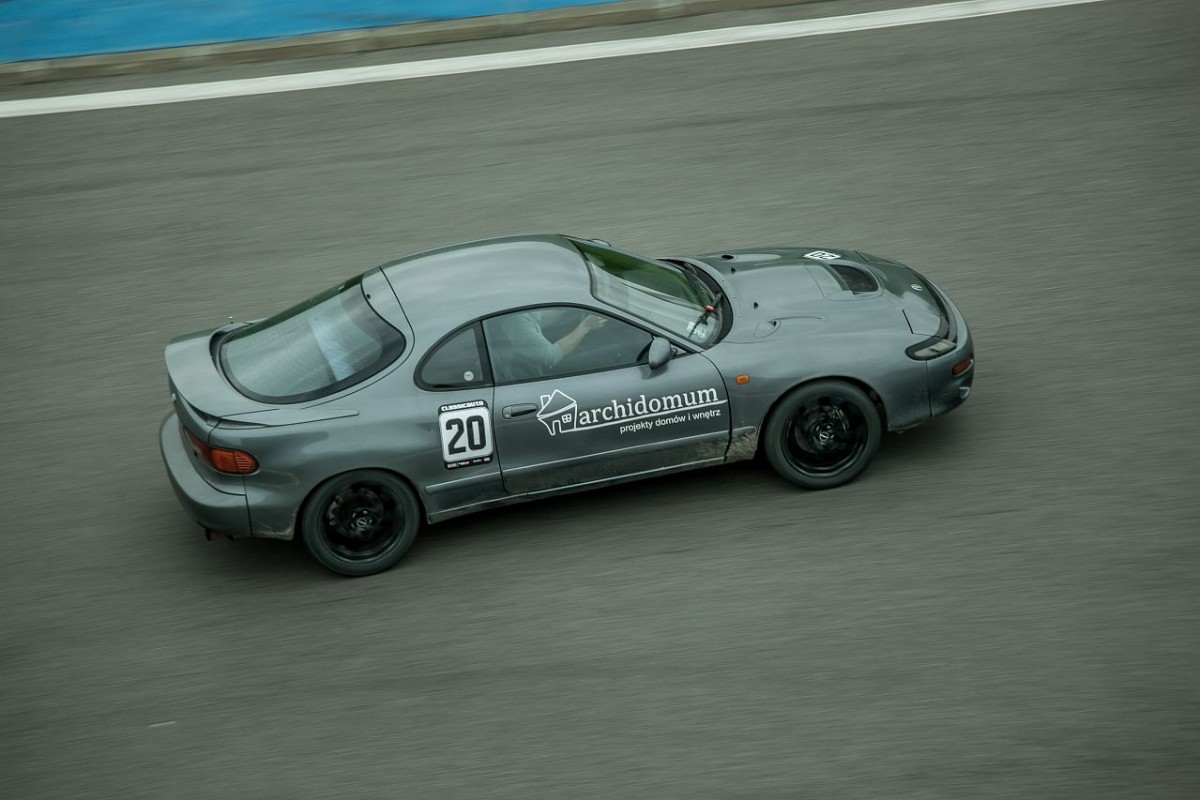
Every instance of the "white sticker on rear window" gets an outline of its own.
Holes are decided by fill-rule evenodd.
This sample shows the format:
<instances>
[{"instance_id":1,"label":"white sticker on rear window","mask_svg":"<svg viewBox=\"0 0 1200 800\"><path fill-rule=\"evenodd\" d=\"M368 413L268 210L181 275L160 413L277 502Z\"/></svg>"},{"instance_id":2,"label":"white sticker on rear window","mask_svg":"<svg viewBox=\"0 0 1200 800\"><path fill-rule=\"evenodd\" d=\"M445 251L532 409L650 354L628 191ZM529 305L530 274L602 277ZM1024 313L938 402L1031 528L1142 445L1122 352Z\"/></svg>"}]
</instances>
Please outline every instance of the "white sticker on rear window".
<instances>
[{"instance_id":1,"label":"white sticker on rear window","mask_svg":"<svg viewBox=\"0 0 1200 800\"><path fill-rule=\"evenodd\" d=\"M485 401L475 400L444 405L439 408L438 425L441 441L443 457L446 468L452 469L492 462L494 445L490 412Z\"/></svg>"},{"instance_id":2,"label":"white sticker on rear window","mask_svg":"<svg viewBox=\"0 0 1200 800\"><path fill-rule=\"evenodd\" d=\"M806 258L822 260L832 260L842 258L839 254L821 250L816 250L805 254L804 257Z\"/></svg>"}]
</instances>

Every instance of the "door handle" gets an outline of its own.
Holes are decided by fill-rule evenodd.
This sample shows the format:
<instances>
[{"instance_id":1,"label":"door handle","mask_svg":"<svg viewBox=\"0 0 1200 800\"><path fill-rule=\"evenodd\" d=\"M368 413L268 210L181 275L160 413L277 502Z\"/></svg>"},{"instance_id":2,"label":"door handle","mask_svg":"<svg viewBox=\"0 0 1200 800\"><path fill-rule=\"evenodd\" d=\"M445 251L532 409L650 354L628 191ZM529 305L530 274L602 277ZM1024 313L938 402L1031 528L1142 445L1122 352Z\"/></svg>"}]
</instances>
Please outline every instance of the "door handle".
<instances>
[{"instance_id":1,"label":"door handle","mask_svg":"<svg viewBox=\"0 0 1200 800\"><path fill-rule=\"evenodd\" d=\"M502 409L502 414L505 419L509 419L526 415L538 411L538 405L534 403L524 403L507 406Z\"/></svg>"}]
</instances>

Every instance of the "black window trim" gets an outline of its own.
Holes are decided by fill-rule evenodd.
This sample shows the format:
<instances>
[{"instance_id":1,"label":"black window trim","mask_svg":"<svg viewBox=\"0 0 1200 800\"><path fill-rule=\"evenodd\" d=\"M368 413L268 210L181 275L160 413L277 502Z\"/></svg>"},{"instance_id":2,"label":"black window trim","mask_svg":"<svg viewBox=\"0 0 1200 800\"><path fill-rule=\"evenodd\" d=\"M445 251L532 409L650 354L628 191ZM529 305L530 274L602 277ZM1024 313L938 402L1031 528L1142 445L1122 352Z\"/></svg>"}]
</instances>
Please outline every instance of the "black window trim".
<instances>
[{"instance_id":1,"label":"black window trim","mask_svg":"<svg viewBox=\"0 0 1200 800\"><path fill-rule=\"evenodd\" d=\"M677 357L701 353L706 349L694 342L684 341L670 332L657 329L652 322L595 299L600 306L586 305L576 302L540 303L516 307L478 317L455 328L438 339L422 356L413 374L414 385L427 392L449 392L500 386L508 386L554 379L545 377L499 382L495 381L483 322L488 319L525 311L547 308L575 308L614 319L647 333L653 338L661 338L669 342L676 351L683 351ZM472 326L476 327L477 343L482 353L481 365L487 378L483 382L467 386L447 387L428 384L421 377L426 360L446 341ZM583 370L554 376L554 378L594 374L625 368L631 365L599 370ZM647 353L632 366L646 364Z\"/></svg>"}]
</instances>

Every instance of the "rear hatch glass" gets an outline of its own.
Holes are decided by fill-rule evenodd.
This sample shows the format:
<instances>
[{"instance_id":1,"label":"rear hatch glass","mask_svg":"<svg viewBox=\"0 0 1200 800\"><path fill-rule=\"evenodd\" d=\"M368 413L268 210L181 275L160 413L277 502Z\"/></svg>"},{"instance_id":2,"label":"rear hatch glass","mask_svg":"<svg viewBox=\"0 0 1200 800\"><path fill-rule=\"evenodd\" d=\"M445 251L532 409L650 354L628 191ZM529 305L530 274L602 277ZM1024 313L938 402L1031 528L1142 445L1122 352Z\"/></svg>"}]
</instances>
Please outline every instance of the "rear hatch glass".
<instances>
[{"instance_id":1,"label":"rear hatch glass","mask_svg":"<svg viewBox=\"0 0 1200 800\"><path fill-rule=\"evenodd\" d=\"M380 317L371 306L362 288L360 276L319 294L273 317L237 330L226 337L219 346L220 364L229 382L246 396L264 402L284 403L310 400L347 388L376 373L392 362L405 350L404 336Z\"/></svg>"}]
</instances>

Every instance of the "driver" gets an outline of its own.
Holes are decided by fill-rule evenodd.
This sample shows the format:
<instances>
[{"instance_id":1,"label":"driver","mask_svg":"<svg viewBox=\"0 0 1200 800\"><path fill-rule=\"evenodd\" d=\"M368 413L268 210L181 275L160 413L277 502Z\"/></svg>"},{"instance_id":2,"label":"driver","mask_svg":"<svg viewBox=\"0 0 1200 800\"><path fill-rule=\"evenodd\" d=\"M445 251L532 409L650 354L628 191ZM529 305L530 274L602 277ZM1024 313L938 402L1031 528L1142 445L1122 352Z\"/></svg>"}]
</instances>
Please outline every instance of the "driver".
<instances>
[{"instance_id":1,"label":"driver","mask_svg":"<svg viewBox=\"0 0 1200 800\"><path fill-rule=\"evenodd\" d=\"M555 342L551 342L542 329L569 310L535 309L498 318L489 327L488 332L498 376L501 380L539 377L548 373L566 356L575 350L587 334L603 325L606 320L598 315L586 314L576 327Z\"/></svg>"}]
</instances>

